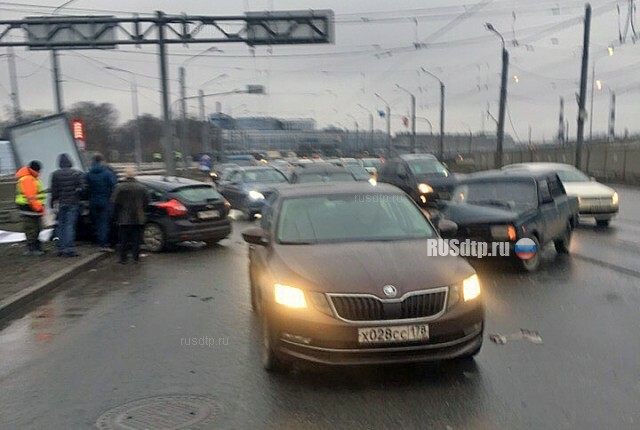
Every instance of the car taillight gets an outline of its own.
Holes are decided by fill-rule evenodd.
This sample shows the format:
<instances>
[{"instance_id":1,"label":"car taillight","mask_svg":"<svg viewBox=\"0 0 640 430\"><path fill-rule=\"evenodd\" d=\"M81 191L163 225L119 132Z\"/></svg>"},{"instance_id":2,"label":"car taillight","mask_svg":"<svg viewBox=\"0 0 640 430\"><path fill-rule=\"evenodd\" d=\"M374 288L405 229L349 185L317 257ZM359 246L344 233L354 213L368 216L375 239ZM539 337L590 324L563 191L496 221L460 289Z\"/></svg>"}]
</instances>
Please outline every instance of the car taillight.
<instances>
[{"instance_id":1,"label":"car taillight","mask_svg":"<svg viewBox=\"0 0 640 430\"><path fill-rule=\"evenodd\" d=\"M188 209L181 203L177 199L173 199L166 202L159 203L156 207L162 208L166 210L169 216L182 216L188 214Z\"/></svg>"}]
</instances>

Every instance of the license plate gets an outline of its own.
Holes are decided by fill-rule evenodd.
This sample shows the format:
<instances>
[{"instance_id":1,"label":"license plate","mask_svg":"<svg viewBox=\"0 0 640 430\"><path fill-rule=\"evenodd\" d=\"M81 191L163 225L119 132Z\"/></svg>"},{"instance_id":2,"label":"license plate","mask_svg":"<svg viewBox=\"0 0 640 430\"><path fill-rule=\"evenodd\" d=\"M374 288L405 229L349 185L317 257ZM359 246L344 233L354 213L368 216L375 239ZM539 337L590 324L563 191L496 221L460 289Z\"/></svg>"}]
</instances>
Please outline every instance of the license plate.
<instances>
[{"instance_id":1,"label":"license plate","mask_svg":"<svg viewBox=\"0 0 640 430\"><path fill-rule=\"evenodd\" d=\"M206 219L219 218L221 213L217 210L210 210L208 211L204 211L198 212L198 218L201 219Z\"/></svg>"},{"instance_id":2,"label":"license plate","mask_svg":"<svg viewBox=\"0 0 640 430\"><path fill-rule=\"evenodd\" d=\"M413 325L377 327L358 328L358 343L363 344L394 343L398 343L429 339L429 326L426 324L417 324Z\"/></svg>"}]
</instances>

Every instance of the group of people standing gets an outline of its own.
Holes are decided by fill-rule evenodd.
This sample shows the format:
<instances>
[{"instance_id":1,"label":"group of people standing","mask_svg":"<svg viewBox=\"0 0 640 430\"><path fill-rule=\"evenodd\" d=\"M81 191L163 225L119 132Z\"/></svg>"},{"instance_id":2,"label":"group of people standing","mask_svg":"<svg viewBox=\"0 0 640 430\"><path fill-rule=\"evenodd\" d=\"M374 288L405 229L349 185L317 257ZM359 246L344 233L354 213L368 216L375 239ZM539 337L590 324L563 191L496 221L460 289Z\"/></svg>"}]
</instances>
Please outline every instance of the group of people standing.
<instances>
[{"instance_id":1,"label":"group of people standing","mask_svg":"<svg viewBox=\"0 0 640 430\"><path fill-rule=\"evenodd\" d=\"M56 217L55 231L57 255L61 257L75 257L79 255L75 249L75 239L81 202L85 199L89 201L92 228L97 246L103 251L111 251L110 228L113 218L119 227L119 255L121 264L127 263L128 251L132 251L134 262L139 260L140 244L146 209L149 202L148 192L144 186L135 180L136 170L129 167L125 172L125 180L118 184L116 173L108 166L101 153L94 156L90 170L87 174L73 168L72 158L67 154L61 154L58 158L58 169L52 173L50 188L50 206ZM39 177L43 164L34 160L17 172L16 201L22 220L27 242L28 254L37 256L44 254L39 237L42 226L42 219L46 212L45 204L46 194Z\"/></svg>"}]
</instances>

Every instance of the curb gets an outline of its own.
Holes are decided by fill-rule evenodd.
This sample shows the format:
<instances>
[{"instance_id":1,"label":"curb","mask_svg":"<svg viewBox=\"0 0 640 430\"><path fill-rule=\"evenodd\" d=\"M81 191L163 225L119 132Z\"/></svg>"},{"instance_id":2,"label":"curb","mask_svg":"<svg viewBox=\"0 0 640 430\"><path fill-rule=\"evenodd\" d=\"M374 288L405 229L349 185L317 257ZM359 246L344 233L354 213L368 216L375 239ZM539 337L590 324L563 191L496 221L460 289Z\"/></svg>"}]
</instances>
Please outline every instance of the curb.
<instances>
[{"instance_id":1,"label":"curb","mask_svg":"<svg viewBox=\"0 0 640 430\"><path fill-rule=\"evenodd\" d=\"M83 258L71 265L57 272L33 285L18 292L0 301L0 320L6 317L20 308L51 291L67 280L73 277L96 263L108 257L109 253L96 253Z\"/></svg>"}]
</instances>

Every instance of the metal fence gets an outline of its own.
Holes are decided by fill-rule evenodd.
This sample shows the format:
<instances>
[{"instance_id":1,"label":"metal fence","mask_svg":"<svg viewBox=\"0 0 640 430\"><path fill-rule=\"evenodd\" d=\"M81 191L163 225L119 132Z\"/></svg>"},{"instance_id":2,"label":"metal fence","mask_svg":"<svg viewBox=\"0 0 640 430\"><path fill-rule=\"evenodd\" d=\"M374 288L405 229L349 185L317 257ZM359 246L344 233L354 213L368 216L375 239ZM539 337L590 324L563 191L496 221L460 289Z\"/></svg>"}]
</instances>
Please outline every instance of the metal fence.
<instances>
[{"instance_id":1,"label":"metal fence","mask_svg":"<svg viewBox=\"0 0 640 430\"><path fill-rule=\"evenodd\" d=\"M582 170L589 175L604 181L631 184L640 184L640 143L612 144L603 143L586 145L583 152ZM525 162L555 162L575 165L575 148L571 146L559 147L511 150L503 152L503 165ZM460 154L464 157L466 166L471 165L473 170L486 170L495 168L495 152L480 152L482 153ZM455 163L451 166L455 171Z\"/></svg>"}]
</instances>

